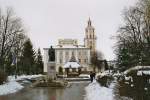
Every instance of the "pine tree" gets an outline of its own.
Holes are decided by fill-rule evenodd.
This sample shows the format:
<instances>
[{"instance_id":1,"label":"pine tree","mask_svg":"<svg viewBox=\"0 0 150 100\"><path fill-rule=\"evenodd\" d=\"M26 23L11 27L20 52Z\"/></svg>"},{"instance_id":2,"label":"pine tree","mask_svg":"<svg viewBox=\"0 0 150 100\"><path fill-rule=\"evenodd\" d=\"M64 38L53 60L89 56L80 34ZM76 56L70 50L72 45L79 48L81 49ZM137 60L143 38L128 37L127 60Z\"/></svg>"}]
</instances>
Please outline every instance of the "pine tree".
<instances>
[{"instance_id":1,"label":"pine tree","mask_svg":"<svg viewBox=\"0 0 150 100\"><path fill-rule=\"evenodd\" d=\"M35 52L33 48L33 46L30 40L31 39L27 39L25 43L24 42L23 53L22 59L23 61L22 60L23 67L22 65L23 69L22 67L23 73L28 74L35 74Z\"/></svg>"},{"instance_id":2,"label":"pine tree","mask_svg":"<svg viewBox=\"0 0 150 100\"><path fill-rule=\"evenodd\" d=\"M128 54L128 50L125 48L123 48L119 50L118 60L119 64L118 62L119 68L119 70L122 71L128 68L130 66L129 62L130 64L129 60L130 58Z\"/></svg>"},{"instance_id":3,"label":"pine tree","mask_svg":"<svg viewBox=\"0 0 150 100\"><path fill-rule=\"evenodd\" d=\"M43 64L41 52L39 47L37 54L36 61L36 74L42 74L43 72Z\"/></svg>"}]
</instances>

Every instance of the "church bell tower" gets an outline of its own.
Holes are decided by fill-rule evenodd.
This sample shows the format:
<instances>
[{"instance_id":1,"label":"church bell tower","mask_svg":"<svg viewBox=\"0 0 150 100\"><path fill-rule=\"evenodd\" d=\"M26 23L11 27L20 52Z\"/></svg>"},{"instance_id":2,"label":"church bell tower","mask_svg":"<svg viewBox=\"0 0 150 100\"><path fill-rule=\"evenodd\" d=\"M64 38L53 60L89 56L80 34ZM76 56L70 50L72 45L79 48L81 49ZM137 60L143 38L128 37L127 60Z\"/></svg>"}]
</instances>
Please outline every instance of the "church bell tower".
<instances>
[{"instance_id":1,"label":"church bell tower","mask_svg":"<svg viewBox=\"0 0 150 100\"><path fill-rule=\"evenodd\" d=\"M85 31L85 38L84 39L85 47L90 48L92 53L94 53L96 50L96 39L97 39L95 34L95 30L93 26L92 27L92 23L89 17L87 28L86 26Z\"/></svg>"}]
</instances>

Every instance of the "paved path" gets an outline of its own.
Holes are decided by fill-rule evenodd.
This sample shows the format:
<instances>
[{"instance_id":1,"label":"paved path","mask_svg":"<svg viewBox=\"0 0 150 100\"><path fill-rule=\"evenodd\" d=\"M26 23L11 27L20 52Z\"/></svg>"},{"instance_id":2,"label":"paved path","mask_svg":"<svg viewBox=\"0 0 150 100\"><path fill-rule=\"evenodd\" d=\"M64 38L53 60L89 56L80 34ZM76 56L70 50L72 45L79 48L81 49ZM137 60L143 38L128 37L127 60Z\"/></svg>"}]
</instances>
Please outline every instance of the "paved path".
<instances>
[{"instance_id":1,"label":"paved path","mask_svg":"<svg viewBox=\"0 0 150 100\"><path fill-rule=\"evenodd\" d=\"M78 83L80 82L75 82L73 83L69 83L72 85L69 87L64 89L62 88L60 89L59 87L58 89L54 88L46 88L48 87L40 88L42 87L38 88L33 88L25 90L23 90L17 93L6 95L8 96L0 96L0 100L84 100L85 90L84 91L85 86L86 86L90 83L88 82L84 82Z\"/></svg>"}]
</instances>

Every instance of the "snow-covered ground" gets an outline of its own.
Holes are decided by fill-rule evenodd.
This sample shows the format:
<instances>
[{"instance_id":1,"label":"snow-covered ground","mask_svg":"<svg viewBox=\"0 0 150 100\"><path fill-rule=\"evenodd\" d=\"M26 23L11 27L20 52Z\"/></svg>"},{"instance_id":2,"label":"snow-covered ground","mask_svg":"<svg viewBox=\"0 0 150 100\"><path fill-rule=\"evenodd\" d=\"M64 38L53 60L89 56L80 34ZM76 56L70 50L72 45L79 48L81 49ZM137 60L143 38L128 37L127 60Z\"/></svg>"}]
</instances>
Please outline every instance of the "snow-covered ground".
<instances>
[{"instance_id":1,"label":"snow-covered ground","mask_svg":"<svg viewBox=\"0 0 150 100\"><path fill-rule=\"evenodd\" d=\"M42 76L43 75L20 75L22 76L17 76L17 79L15 79L15 76L8 76L8 82L7 82L4 84L0 85L0 95L6 95L12 93L14 93L24 88L24 86L23 86L18 82L15 81L26 79L24 78L28 79L35 78Z\"/></svg>"},{"instance_id":2,"label":"snow-covered ground","mask_svg":"<svg viewBox=\"0 0 150 100\"><path fill-rule=\"evenodd\" d=\"M8 81L15 81L25 79L25 78L28 79L40 77L43 75L40 74L38 75L23 75L17 76L16 80L15 77L16 76L8 76Z\"/></svg>"},{"instance_id":3,"label":"snow-covered ground","mask_svg":"<svg viewBox=\"0 0 150 100\"><path fill-rule=\"evenodd\" d=\"M80 74L79 77L84 78L90 78L90 75L88 74Z\"/></svg>"},{"instance_id":4,"label":"snow-covered ground","mask_svg":"<svg viewBox=\"0 0 150 100\"><path fill-rule=\"evenodd\" d=\"M95 82L90 83L85 89L86 93L85 98L84 100L113 100L113 89L114 85L112 83L109 88L104 87L100 86L98 82L95 80L93 81Z\"/></svg>"},{"instance_id":5,"label":"snow-covered ground","mask_svg":"<svg viewBox=\"0 0 150 100\"><path fill-rule=\"evenodd\" d=\"M15 81L11 81L2 85L0 85L0 95L4 95L16 92L22 89L24 87L17 82Z\"/></svg>"},{"instance_id":6,"label":"snow-covered ground","mask_svg":"<svg viewBox=\"0 0 150 100\"><path fill-rule=\"evenodd\" d=\"M125 71L124 70L124 74L128 74L130 72L134 70L139 70L148 69L146 70L150 69L150 66L136 66L134 67L133 67ZM149 74L150 72L145 72Z\"/></svg>"},{"instance_id":7,"label":"snow-covered ground","mask_svg":"<svg viewBox=\"0 0 150 100\"><path fill-rule=\"evenodd\" d=\"M112 70L105 70L107 71L100 72L96 74L96 77L100 77L107 76L114 74L112 72Z\"/></svg>"}]
</instances>

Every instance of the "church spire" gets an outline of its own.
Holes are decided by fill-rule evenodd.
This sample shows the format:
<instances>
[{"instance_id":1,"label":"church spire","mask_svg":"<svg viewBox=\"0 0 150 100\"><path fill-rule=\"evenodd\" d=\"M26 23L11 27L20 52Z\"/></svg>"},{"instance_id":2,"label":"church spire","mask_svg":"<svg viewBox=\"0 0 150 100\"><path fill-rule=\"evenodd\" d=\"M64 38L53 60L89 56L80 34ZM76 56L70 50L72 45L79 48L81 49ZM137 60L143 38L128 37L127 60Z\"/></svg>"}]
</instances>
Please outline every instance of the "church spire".
<instances>
[{"instance_id":1,"label":"church spire","mask_svg":"<svg viewBox=\"0 0 150 100\"><path fill-rule=\"evenodd\" d=\"M88 25L89 26L91 26L91 20L89 16Z\"/></svg>"},{"instance_id":2,"label":"church spire","mask_svg":"<svg viewBox=\"0 0 150 100\"><path fill-rule=\"evenodd\" d=\"M88 21L87 25L88 24L86 28L85 29L85 36L84 41L85 47L87 47L91 49L91 52L95 52L96 48L96 39L95 30L93 26L92 25L91 19L89 17Z\"/></svg>"}]
</instances>

